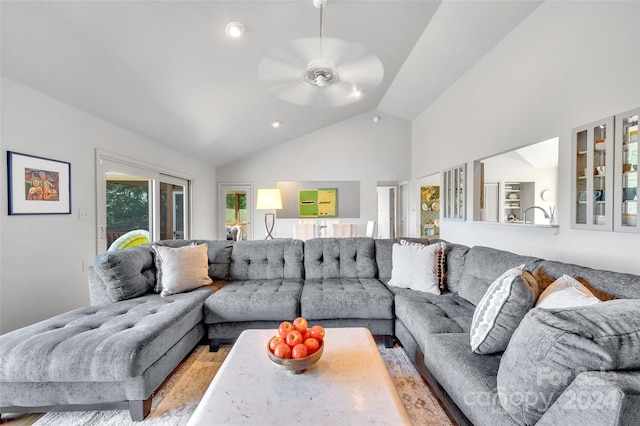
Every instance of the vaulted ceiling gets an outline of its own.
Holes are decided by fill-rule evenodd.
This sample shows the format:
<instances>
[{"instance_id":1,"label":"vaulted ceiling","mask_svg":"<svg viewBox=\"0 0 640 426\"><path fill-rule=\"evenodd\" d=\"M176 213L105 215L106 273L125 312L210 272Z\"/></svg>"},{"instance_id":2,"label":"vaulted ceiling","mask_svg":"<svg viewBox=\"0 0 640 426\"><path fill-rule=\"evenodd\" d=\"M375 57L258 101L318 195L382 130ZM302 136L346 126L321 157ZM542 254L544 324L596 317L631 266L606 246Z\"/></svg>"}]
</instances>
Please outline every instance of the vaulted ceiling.
<instances>
[{"instance_id":1,"label":"vaulted ceiling","mask_svg":"<svg viewBox=\"0 0 640 426\"><path fill-rule=\"evenodd\" d=\"M341 106L298 105L281 100L258 75L259 62L274 48L286 48L292 40L319 36L319 11L310 0L272 1L5 1L1 1L1 70L3 76L134 132L216 166L234 162L246 155L295 138L375 108L411 121L540 5L540 1L403 1L329 0L323 12L323 35L355 43L381 60L385 71L382 82L357 100ZM241 21L247 30L241 39L225 37L224 27L230 21ZM274 130L270 124L280 120L281 126Z\"/></svg>"}]
</instances>

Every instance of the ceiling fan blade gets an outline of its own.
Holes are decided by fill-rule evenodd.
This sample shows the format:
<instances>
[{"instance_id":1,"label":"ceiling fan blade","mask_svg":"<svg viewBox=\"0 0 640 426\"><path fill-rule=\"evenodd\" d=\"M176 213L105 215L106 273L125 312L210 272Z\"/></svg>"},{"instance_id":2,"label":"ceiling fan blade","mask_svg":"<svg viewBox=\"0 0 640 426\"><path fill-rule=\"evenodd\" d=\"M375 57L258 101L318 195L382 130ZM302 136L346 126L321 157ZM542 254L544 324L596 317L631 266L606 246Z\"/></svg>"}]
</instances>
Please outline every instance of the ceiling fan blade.
<instances>
[{"instance_id":1,"label":"ceiling fan blade","mask_svg":"<svg viewBox=\"0 0 640 426\"><path fill-rule=\"evenodd\" d=\"M294 40L289 43L289 47L291 52L303 62L305 66L311 61L318 58L320 55L321 50L320 47L320 39L316 37L311 37L309 38L303 38Z\"/></svg>"},{"instance_id":2,"label":"ceiling fan blade","mask_svg":"<svg viewBox=\"0 0 640 426\"><path fill-rule=\"evenodd\" d=\"M282 84L272 88L271 91L280 98L288 102L303 106L315 104L320 89L296 81L291 83Z\"/></svg>"},{"instance_id":3,"label":"ceiling fan blade","mask_svg":"<svg viewBox=\"0 0 640 426\"><path fill-rule=\"evenodd\" d=\"M322 89L318 96L316 103L317 106L322 107L332 107L345 105L356 101L359 99L355 97L354 98L352 85L345 82L339 82L329 87Z\"/></svg>"},{"instance_id":4,"label":"ceiling fan blade","mask_svg":"<svg viewBox=\"0 0 640 426\"><path fill-rule=\"evenodd\" d=\"M258 76L261 81L266 82L283 82L287 81L294 82L300 79L303 68L289 64L273 57L265 57L260 62L258 68Z\"/></svg>"},{"instance_id":5,"label":"ceiling fan blade","mask_svg":"<svg viewBox=\"0 0 640 426\"><path fill-rule=\"evenodd\" d=\"M340 39L324 37L322 43L322 56L336 64L343 61L343 58L356 57L361 56L365 53L363 47L356 43L350 43Z\"/></svg>"},{"instance_id":6,"label":"ceiling fan blade","mask_svg":"<svg viewBox=\"0 0 640 426\"><path fill-rule=\"evenodd\" d=\"M349 57L357 57L364 54L364 49L356 43L349 43L341 39L324 37L322 39L318 37L312 37L294 40L289 44L297 57L301 58L305 63L305 65L314 60L321 58L327 59L335 63L340 61L346 55Z\"/></svg>"},{"instance_id":7,"label":"ceiling fan blade","mask_svg":"<svg viewBox=\"0 0 640 426\"><path fill-rule=\"evenodd\" d=\"M382 82L384 75L384 68L380 59L376 56L371 54L343 64L337 64L337 68L341 81L351 83L360 86L376 86Z\"/></svg>"}]
</instances>

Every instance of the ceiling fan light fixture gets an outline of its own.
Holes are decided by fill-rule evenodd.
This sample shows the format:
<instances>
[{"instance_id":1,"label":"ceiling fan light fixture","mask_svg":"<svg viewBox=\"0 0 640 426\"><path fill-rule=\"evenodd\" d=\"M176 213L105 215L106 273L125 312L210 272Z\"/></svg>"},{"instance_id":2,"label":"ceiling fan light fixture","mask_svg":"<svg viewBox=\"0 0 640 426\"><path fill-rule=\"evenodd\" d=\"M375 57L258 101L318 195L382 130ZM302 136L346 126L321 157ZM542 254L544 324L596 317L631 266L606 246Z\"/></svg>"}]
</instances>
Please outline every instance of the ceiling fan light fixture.
<instances>
[{"instance_id":1,"label":"ceiling fan light fixture","mask_svg":"<svg viewBox=\"0 0 640 426\"><path fill-rule=\"evenodd\" d=\"M305 72L302 76L302 81L309 85L322 88L328 87L336 83L340 80L339 75L334 64L329 61L319 60L314 60L309 63Z\"/></svg>"}]
</instances>

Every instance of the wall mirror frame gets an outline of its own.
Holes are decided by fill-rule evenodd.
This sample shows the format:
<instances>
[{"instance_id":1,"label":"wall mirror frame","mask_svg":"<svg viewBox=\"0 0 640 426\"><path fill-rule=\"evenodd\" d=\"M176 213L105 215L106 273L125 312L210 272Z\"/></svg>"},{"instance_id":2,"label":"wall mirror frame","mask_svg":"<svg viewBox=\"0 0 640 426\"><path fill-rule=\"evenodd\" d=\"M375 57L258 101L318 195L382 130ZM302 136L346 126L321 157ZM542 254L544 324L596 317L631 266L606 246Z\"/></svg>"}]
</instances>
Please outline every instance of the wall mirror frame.
<instances>
[{"instance_id":1,"label":"wall mirror frame","mask_svg":"<svg viewBox=\"0 0 640 426\"><path fill-rule=\"evenodd\" d=\"M557 227L558 159L559 138L555 137L506 152L474 161L473 166L474 181L473 196L473 220L476 222L545 227Z\"/></svg>"}]
</instances>

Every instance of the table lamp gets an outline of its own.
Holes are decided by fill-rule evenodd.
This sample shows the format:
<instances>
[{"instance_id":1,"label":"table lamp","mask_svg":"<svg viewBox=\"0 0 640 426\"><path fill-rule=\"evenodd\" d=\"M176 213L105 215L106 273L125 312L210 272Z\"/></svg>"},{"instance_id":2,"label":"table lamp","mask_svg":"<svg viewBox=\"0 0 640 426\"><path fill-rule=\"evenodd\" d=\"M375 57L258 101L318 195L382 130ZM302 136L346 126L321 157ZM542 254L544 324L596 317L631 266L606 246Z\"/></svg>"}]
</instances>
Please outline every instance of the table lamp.
<instances>
[{"instance_id":1,"label":"table lamp","mask_svg":"<svg viewBox=\"0 0 640 426\"><path fill-rule=\"evenodd\" d=\"M281 194L279 189L258 189L256 210L269 210L269 212L265 214L265 229L267 234L265 239L273 239L272 233L275 222L275 213L271 210L281 209L283 208L282 203Z\"/></svg>"}]
</instances>

